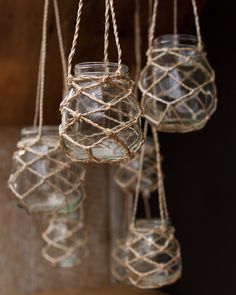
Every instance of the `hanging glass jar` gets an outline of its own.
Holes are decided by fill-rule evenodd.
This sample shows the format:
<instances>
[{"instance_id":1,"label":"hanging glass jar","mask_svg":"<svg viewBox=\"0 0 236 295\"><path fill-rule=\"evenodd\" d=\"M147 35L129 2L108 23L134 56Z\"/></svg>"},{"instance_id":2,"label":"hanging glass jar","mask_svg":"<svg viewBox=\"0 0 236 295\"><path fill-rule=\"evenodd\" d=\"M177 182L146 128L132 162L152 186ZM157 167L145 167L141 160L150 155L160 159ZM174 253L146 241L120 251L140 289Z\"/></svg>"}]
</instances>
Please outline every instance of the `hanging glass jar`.
<instances>
[{"instance_id":1,"label":"hanging glass jar","mask_svg":"<svg viewBox=\"0 0 236 295\"><path fill-rule=\"evenodd\" d=\"M180 278L182 266L181 259L180 247L178 242L174 236L174 228L168 220L161 221L160 219L146 219L144 220L138 220L135 222L135 226L130 228L130 232L127 241L128 248L127 265L128 276L132 284L137 287L142 289L157 288L172 284Z\"/></svg>"},{"instance_id":2,"label":"hanging glass jar","mask_svg":"<svg viewBox=\"0 0 236 295\"><path fill-rule=\"evenodd\" d=\"M77 265L81 264L88 254L87 241L87 235L84 226L83 221L79 212L76 212L65 215L56 215L50 220L49 225L45 232L41 235L46 243L42 250L42 256L49 262L54 266L67 267L73 267Z\"/></svg>"},{"instance_id":3,"label":"hanging glass jar","mask_svg":"<svg viewBox=\"0 0 236 295\"><path fill-rule=\"evenodd\" d=\"M207 60L205 51L199 49L197 37L189 35L165 35L157 38L154 42L153 48L151 50L151 60L144 69L141 74L139 82L139 87L143 94L141 105L145 118L155 125L158 131L169 132L189 132L203 128L216 109L217 100L216 95L215 74Z\"/></svg>"},{"instance_id":4,"label":"hanging glass jar","mask_svg":"<svg viewBox=\"0 0 236 295\"><path fill-rule=\"evenodd\" d=\"M85 197L85 193L83 187L83 181L85 174L85 170L81 164L69 160L64 154L59 145L58 126L43 126L40 139L38 139L38 127L33 127L23 128L21 132L21 140L18 142L16 151L13 155L13 165L12 172L9 179L9 188L20 203L20 205L30 213L38 213L51 214L55 212L62 213L74 212L78 208Z\"/></svg>"},{"instance_id":5,"label":"hanging glass jar","mask_svg":"<svg viewBox=\"0 0 236 295\"><path fill-rule=\"evenodd\" d=\"M128 77L128 68L123 65L121 69L121 76L117 76L116 72L118 67L117 63L105 63L101 62L93 63L89 62L76 65L75 70L75 75L67 96L61 104L62 122L60 128L61 143L64 150L69 157L74 160L85 161L108 162L117 162L130 159L139 148L142 142L142 135L139 118L140 112L137 100L133 94L133 84Z\"/></svg>"},{"instance_id":6,"label":"hanging glass jar","mask_svg":"<svg viewBox=\"0 0 236 295\"><path fill-rule=\"evenodd\" d=\"M126 263L128 251L127 250L126 239L124 238L122 239L117 239L114 244L111 256L111 272L113 276L117 282L122 283L129 284L129 282L127 272Z\"/></svg>"},{"instance_id":7,"label":"hanging glass jar","mask_svg":"<svg viewBox=\"0 0 236 295\"><path fill-rule=\"evenodd\" d=\"M151 193L157 189L157 185L156 162L156 157L154 145L153 141L151 137L147 137L147 138L144 144L144 157L142 165L142 175L140 185L140 191L142 195L148 197ZM115 178L117 184L126 192L128 191L129 193L134 194L136 189L139 170L140 164L140 151L135 158L126 163L121 163L116 173Z\"/></svg>"}]
</instances>

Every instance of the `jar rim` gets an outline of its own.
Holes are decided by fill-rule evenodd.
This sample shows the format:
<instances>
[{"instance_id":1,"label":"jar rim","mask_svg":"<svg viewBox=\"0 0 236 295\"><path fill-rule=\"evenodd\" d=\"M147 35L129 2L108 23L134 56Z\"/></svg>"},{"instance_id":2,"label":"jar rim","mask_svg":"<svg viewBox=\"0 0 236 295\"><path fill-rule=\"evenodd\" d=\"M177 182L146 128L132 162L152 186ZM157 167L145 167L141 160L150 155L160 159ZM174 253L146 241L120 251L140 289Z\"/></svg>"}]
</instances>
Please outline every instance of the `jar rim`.
<instances>
[{"instance_id":1,"label":"jar rim","mask_svg":"<svg viewBox=\"0 0 236 295\"><path fill-rule=\"evenodd\" d=\"M76 74L82 70L84 74L85 73L86 73L86 70L88 70L87 72L90 72L89 69L91 70L91 68L95 68L93 72L92 70L93 73L99 72L103 72L106 70L104 69L109 69L109 72L116 72L118 68L119 64L114 62L99 62L93 61L95 62L84 62L76 64L74 69ZM123 73L128 73L129 69L129 68L127 65L123 64L121 64L121 69ZM100 71L98 70L99 68L100 70Z\"/></svg>"},{"instance_id":2,"label":"jar rim","mask_svg":"<svg viewBox=\"0 0 236 295\"><path fill-rule=\"evenodd\" d=\"M23 127L21 130L21 135L26 136L33 135L37 135L39 128L38 126L26 126L28 127ZM42 135L46 134L44 133L49 133L53 135L58 136L59 130L57 125L46 125L42 126Z\"/></svg>"},{"instance_id":3,"label":"jar rim","mask_svg":"<svg viewBox=\"0 0 236 295\"><path fill-rule=\"evenodd\" d=\"M188 47L193 48L197 47L198 43L198 39L196 35L186 34L163 34L165 35L161 35L156 38L155 37L154 44L155 46L159 45L163 46L168 45L184 45ZM176 44L173 44L174 43Z\"/></svg>"},{"instance_id":4,"label":"jar rim","mask_svg":"<svg viewBox=\"0 0 236 295\"><path fill-rule=\"evenodd\" d=\"M137 219L135 222L135 227L138 229L144 229L144 230L152 228L153 229L160 228L160 226L164 225L166 227L171 227L171 221L169 219L165 219L164 222L159 218L153 218L151 219ZM140 225L140 224L144 225L142 228Z\"/></svg>"}]
</instances>

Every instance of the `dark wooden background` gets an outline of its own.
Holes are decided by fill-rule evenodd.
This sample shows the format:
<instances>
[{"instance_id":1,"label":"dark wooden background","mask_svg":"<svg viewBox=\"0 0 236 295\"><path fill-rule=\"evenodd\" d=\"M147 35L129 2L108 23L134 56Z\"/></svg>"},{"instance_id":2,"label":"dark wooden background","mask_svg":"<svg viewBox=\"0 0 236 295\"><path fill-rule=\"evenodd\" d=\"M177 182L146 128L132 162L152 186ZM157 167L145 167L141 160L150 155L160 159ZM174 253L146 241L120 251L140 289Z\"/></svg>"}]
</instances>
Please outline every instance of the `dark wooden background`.
<instances>
[{"instance_id":1,"label":"dark wooden background","mask_svg":"<svg viewBox=\"0 0 236 295\"><path fill-rule=\"evenodd\" d=\"M161 141L164 158L165 181L170 211L183 250L184 272L183 278L175 285L165 290L168 294L179 295L210 295L235 294L235 251L236 247L235 230L236 221L235 174L235 128L236 92L235 88L236 50L235 32L236 24L234 1L197 0L201 13L201 22L203 35L210 62L216 71L219 99L218 110L204 130L194 133L182 135L161 134ZM32 294L36 291L93 285L109 282L108 263L106 253L109 252L109 238L113 231L113 225L109 227L108 206L111 191L111 184L103 190L108 173L108 167L100 167L101 182L99 187L103 197L97 195L97 183L93 168L90 173L93 184L89 181L91 206L88 211L91 226L96 224L97 215L103 213L100 225L103 229L97 232L96 241L102 244L100 259L96 260L98 253L94 249L94 255L81 273L55 271L44 265L37 254L41 246L36 239L35 229L30 227L30 219L10 204L6 187L6 181L9 174L11 162L10 157L16 143L19 126L31 124L33 117L42 18L43 0L0 0L0 137L1 147L0 174L1 178L0 189L1 204L0 209L0 295ZM104 0L86 0L83 15L78 50L75 61L98 61L102 59L103 50ZM51 8L48 30L49 34L48 47L45 113L45 123L50 124L57 124L60 120L58 108L61 98L61 69L54 18ZM133 74L134 66L133 12L134 0L115 0L117 16L123 54L123 62L127 64ZM59 0L65 46L68 54L72 39L77 5L77 0ZM160 9L158 19L158 34L168 33L172 32L172 10L173 0L160 0ZM183 33L194 32L192 13L190 0L179 0L179 31ZM147 0L140 0L142 9L143 63L145 60L147 22ZM116 61L116 54L113 41L111 41L110 60ZM97 261L96 268L105 267L99 276L92 267L93 260ZM9 129L9 125L15 126Z\"/></svg>"}]
</instances>

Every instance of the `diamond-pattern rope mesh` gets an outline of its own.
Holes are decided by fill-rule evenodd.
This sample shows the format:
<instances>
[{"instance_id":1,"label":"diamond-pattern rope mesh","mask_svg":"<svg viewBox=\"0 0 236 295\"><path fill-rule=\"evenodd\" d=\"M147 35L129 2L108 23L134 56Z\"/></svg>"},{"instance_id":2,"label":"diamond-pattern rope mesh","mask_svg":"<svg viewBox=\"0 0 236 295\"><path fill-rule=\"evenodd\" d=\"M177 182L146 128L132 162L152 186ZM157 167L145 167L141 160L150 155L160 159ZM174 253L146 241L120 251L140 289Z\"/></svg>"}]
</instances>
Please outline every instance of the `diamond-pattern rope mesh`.
<instances>
[{"instance_id":1,"label":"diamond-pattern rope mesh","mask_svg":"<svg viewBox=\"0 0 236 295\"><path fill-rule=\"evenodd\" d=\"M215 110L217 102L216 96L215 75L207 60L204 52L200 51L196 48L174 48L152 49L152 57L142 72L139 81L139 87L143 94L141 105L145 118L155 125L158 131L173 132L188 132L203 128Z\"/></svg>"}]
</instances>

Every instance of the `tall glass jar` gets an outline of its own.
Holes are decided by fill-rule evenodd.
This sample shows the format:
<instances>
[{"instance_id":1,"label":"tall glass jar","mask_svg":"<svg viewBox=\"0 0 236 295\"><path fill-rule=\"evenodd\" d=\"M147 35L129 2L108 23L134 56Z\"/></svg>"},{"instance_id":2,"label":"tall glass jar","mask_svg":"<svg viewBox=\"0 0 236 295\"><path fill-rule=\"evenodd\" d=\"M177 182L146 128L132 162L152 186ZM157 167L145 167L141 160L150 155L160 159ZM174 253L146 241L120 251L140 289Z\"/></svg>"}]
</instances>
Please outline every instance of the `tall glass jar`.
<instances>
[{"instance_id":1,"label":"tall glass jar","mask_svg":"<svg viewBox=\"0 0 236 295\"><path fill-rule=\"evenodd\" d=\"M83 63L75 65L75 75L72 80L70 89L67 96L63 101L61 106L62 120L60 128L61 145L68 156L73 160L103 162L117 162L130 159L139 148L142 142L142 134L140 124L140 111L138 102L133 93L133 83L129 80L128 67L123 65L121 71L121 75L117 75L118 64L114 63L92 62L87 63Z\"/></svg>"},{"instance_id":2,"label":"tall glass jar","mask_svg":"<svg viewBox=\"0 0 236 295\"><path fill-rule=\"evenodd\" d=\"M59 215L55 216L50 220L49 225L45 232L41 235L46 243L42 250L42 254L44 258L54 266L65 267L63 268L72 267L81 264L88 254L87 241L87 234L84 227L83 221L80 216L79 212L76 212L65 215Z\"/></svg>"},{"instance_id":3,"label":"tall glass jar","mask_svg":"<svg viewBox=\"0 0 236 295\"><path fill-rule=\"evenodd\" d=\"M33 127L23 128L21 131L21 139L18 143L17 148L13 156L13 166L9 181L9 188L18 200L21 206L31 213L51 214L55 212L62 213L74 212L79 207L81 202L85 197L85 193L83 187L83 182L85 171L82 165L78 163L70 161L64 154L59 145L58 126L44 126L42 130L42 135L40 140L36 140L38 133L38 127Z\"/></svg>"},{"instance_id":4,"label":"tall glass jar","mask_svg":"<svg viewBox=\"0 0 236 295\"><path fill-rule=\"evenodd\" d=\"M215 75L206 57L206 53L198 48L197 44L198 42L196 36L186 35L166 35L158 37L155 41L151 54L152 58L142 72L139 83L139 87L143 94L141 105L144 115L152 124L156 125L158 131L169 132L189 132L203 128L216 109L217 101L216 94Z\"/></svg>"},{"instance_id":5,"label":"tall glass jar","mask_svg":"<svg viewBox=\"0 0 236 295\"><path fill-rule=\"evenodd\" d=\"M154 288L159 288L173 283L180 278L182 269L181 257L179 244L174 235L174 229L167 220L163 223L160 219L142 219L136 221L135 226L131 227L129 236L127 242L128 252L127 263L128 275L131 282L134 286L145 289Z\"/></svg>"}]
</instances>

